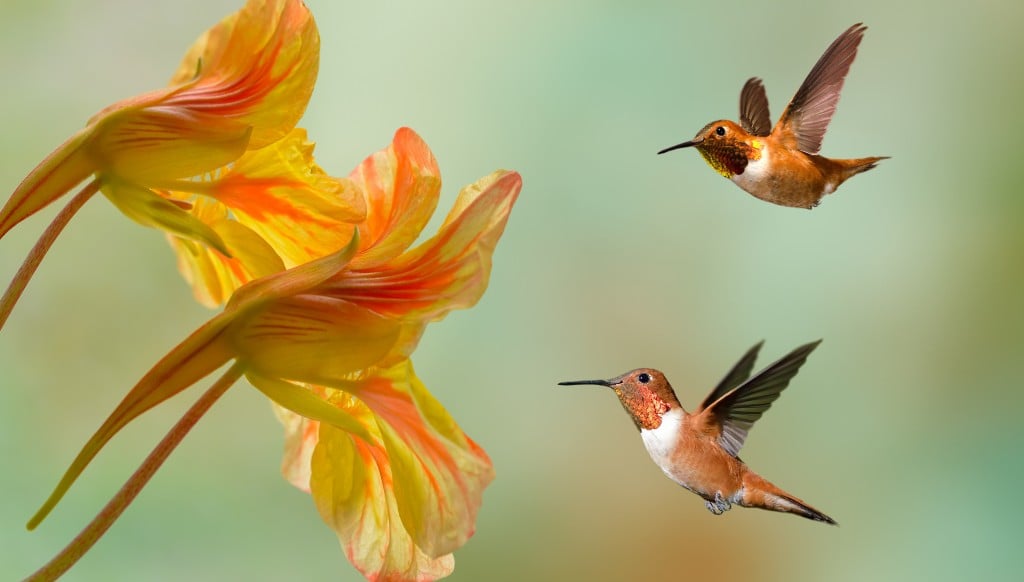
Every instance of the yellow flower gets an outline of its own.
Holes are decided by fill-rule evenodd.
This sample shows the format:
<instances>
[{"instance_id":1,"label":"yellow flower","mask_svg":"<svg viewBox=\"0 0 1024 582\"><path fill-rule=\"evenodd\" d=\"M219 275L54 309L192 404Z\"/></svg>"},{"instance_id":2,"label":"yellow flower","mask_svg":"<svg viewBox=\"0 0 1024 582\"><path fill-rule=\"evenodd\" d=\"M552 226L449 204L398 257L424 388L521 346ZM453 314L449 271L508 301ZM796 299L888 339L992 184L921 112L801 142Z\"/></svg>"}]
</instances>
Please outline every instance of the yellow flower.
<instances>
[{"instance_id":1,"label":"yellow flower","mask_svg":"<svg viewBox=\"0 0 1024 582\"><path fill-rule=\"evenodd\" d=\"M231 252L222 235L187 211L191 201L181 199L184 193L239 200L218 178L229 165L240 162L246 154L273 145L291 134L304 111L315 84L319 61L319 36L310 12L300 0L250 0L245 7L210 29L192 46L167 88L126 99L102 110L82 129L54 151L26 177L0 211L0 239L17 224L94 176L50 225L0 303L0 327L49 246L80 206L99 190L132 220L208 245L227 255ZM236 172L231 189L248 192L259 188L246 174ZM294 169L303 176L320 170L308 167Z\"/></svg>"},{"instance_id":2,"label":"yellow flower","mask_svg":"<svg viewBox=\"0 0 1024 582\"><path fill-rule=\"evenodd\" d=\"M483 489L494 476L487 455L465 435L417 379L408 359L428 322L438 320L452 310L472 306L486 289L493 253L521 187L519 174L500 170L463 189L436 236L409 250L428 220L439 198L440 180L432 153L413 131L399 129L390 147L368 158L351 176L366 198L367 217L342 250L245 283L233 293L224 310L181 343L142 378L88 442L29 527L42 520L105 443L133 419L234 360L234 364L201 400L206 407L243 375L277 405L289 442L284 471L291 482L311 492L325 521L335 529L349 558L367 577L386 579L432 579L448 574L454 565L450 554L471 536ZM41 573L63 572L103 532L135 493L113 501L82 536ZM170 445L163 442L125 488L136 492L206 408L201 407L168 435ZM290 247L294 241L267 240L267 246ZM209 285L215 278L197 278L196 285ZM195 269L200 276L211 270Z\"/></svg>"}]
</instances>

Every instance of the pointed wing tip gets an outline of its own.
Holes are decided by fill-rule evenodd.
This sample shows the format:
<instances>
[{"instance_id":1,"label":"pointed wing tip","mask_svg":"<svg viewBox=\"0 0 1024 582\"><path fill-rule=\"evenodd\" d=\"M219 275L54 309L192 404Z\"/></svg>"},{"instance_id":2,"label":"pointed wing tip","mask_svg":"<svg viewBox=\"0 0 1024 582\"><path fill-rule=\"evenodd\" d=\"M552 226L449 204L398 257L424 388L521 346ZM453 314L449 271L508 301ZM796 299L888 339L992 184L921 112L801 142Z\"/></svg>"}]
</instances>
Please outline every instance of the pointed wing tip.
<instances>
[{"instance_id":1,"label":"pointed wing tip","mask_svg":"<svg viewBox=\"0 0 1024 582\"><path fill-rule=\"evenodd\" d=\"M824 338L806 343L794 349L791 353L792 356L807 358L822 342Z\"/></svg>"},{"instance_id":2,"label":"pointed wing tip","mask_svg":"<svg viewBox=\"0 0 1024 582\"><path fill-rule=\"evenodd\" d=\"M834 48L838 49L841 45L845 45L846 49L856 52L863 38L868 27L862 23L857 23L849 28L836 38L830 48Z\"/></svg>"},{"instance_id":3,"label":"pointed wing tip","mask_svg":"<svg viewBox=\"0 0 1024 582\"><path fill-rule=\"evenodd\" d=\"M771 133L772 126L769 105L765 88L762 80L758 77L751 77L745 83L741 90L739 106L740 120L740 125L747 132L757 136L766 137Z\"/></svg>"},{"instance_id":4,"label":"pointed wing tip","mask_svg":"<svg viewBox=\"0 0 1024 582\"><path fill-rule=\"evenodd\" d=\"M799 150L809 154L818 154L825 134L834 114L845 79L855 58L867 27L861 22L850 27L834 39L815 64L784 111L779 121L781 125L786 126L796 137Z\"/></svg>"},{"instance_id":5,"label":"pointed wing tip","mask_svg":"<svg viewBox=\"0 0 1024 582\"><path fill-rule=\"evenodd\" d=\"M758 356L766 340L762 339L749 348L745 357L749 357L751 360L751 364L755 363Z\"/></svg>"},{"instance_id":6,"label":"pointed wing tip","mask_svg":"<svg viewBox=\"0 0 1024 582\"><path fill-rule=\"evenodd\" d=\"M869 27L860 22L858 22L850 27L837 37L835 42L837 43L845 39L855 39L858 44L868 28Z\"/></svg>"}]
</instances>

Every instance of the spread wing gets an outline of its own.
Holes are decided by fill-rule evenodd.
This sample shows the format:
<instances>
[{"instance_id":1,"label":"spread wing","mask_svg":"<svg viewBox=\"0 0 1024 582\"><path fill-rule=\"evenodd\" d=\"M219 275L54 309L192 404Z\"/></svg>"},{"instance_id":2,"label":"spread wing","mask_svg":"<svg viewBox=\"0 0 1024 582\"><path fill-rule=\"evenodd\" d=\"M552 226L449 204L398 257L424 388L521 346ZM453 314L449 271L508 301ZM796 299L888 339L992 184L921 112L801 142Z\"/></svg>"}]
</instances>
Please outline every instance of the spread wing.
<instances>
[{"instance_id":1,"label":"spread wing","mask_svg":"<svg viewBox=\"0 0 1024 582\"><path fill-rule=\"evenodd\" d=\"M702 412L706 425L720 427L719 443L730 455L737 456L751 427L779 396L799 370L813 350L820 344L821 340L798 347L739 386L723 395Z\"/></svg>"},{"instance_id":2,"label":"spread wing","mask_svg":"<svg viewBox=\"0 0 1024 582\"><path fill-rule=\"evenodd\" d=\"M758 78L751 78L745 83L740 96L740 123L743 129L753 135L764 137L769 135L772 127L768 101L762 80Z\"/></svg>"},{"instance_id":3,"label":"spread wing","mask_svg":"<svg viewBox=\"0 0 1024 582\"><path fill-rule=\"evenodd\" d=\"M760 349L763 344L763 340L748 350L746 354L735 364L702 403L699 410L701 411L709 407L723 396L734 388L738 386L749 378Z\"/></svg>"},{"instance_id":4,"label":"spread wing","mask_svg":"<svg viewBox=\"0 0 1024 582\"><path fill-rule=\"evenodd\" d=\"M786 128L796 137L798 149L809 154L817 154L820 150L822 140L836 108L845 79L856 56L857 50L867 27L858 23L840 35L827 49L812 69L783 113L778 123L780 127Z\"/></svg>"}]
</instances>

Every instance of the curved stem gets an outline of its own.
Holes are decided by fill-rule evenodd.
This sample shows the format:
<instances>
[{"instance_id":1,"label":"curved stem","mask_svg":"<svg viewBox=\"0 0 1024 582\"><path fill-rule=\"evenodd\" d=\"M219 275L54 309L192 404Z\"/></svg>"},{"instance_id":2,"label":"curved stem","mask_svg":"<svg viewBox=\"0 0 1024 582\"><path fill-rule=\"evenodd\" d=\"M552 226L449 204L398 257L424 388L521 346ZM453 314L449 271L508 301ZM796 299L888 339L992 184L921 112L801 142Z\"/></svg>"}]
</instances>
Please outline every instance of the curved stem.
<instances>
[{"instance_id":1,"label":"curved stem","mask_svg":"<svg viewBox=\"0 0 1024 582\"><path fill-rule=\"evenodd\" d=\"M85 203L99 190L100 184L99 179L94 179L80 190L56 216L33 247L0 300L0 329L2 329L14 306L24 291L29 281L55 240L70 220Z\"/></svg>"},{"instance_id":2,"label":"curved stem","mask_svg":"<svg viewBox=\"0 0 1024 582\"><path fill-rule=\"evenodd\" d=\"M27 578L26 582L46 581L55 580L73 566L103 535L136 497L171 453L206 412L241 376L244 370L242 364L236 363L217 380L183 416L153 450L118 492L88 525L59 553L45 565Z\"/></svg>"}]
</instances>

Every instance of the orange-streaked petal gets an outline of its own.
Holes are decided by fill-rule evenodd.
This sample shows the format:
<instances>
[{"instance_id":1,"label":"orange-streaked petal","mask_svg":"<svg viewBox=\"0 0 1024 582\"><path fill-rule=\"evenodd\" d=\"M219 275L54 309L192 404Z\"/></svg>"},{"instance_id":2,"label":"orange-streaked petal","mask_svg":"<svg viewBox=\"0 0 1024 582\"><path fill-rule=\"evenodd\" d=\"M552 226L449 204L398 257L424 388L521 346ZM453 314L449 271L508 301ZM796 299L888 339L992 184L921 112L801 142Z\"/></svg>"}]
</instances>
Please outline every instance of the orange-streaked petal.
<instances>
[{"instance_id":1,"label":"orange-streaked petal","mask_svg":"<svg viewBox=\"0 0 1024 582\"><path fill-rule=\"evenodd\" d=\"M285 271L253 280L236 290L231 296L224 311L235 311L250 308L277 298L282 298L305 293L341 272L349 264L359 245L359 231L355 230L348 244L337 252L308 262Z\"/></svg>"},{"instance_id":2,"label":"orange-streaked petal","mask_svg":"<svg viewBox=\"0 0 1024 582\"><path fill-rule=\"evenodd\" d=\"M301 294L273 300L247 310L231 334L231 344L239 359L246 362L249 369L261 375L314 384L329 384L354 372L375 364L390 352L400 334L400 326L395 322L348 302L310 294Z\"/></svg>"},{"instance_id":3,"label":"orange-streaked petal","mask_svg":"<svg viewBox=\"0 0 1024 582\"><path fill-rule=\"evenodd\" d=\"M450 554L432 558L417 546L402 524L399 510L391 486L391 465L379 447L372 446L329 425L321 424L312 459L311 493L324 521L334 529L349 560L368 580L391 581L429 581L448 576L454 569L454 557Z\"/></svg>"},{"instance_id":4,"label":"orange-streaked petal","mask_svg":"<svg viewBox=\"0 0 1024 582\"><path fill-rule=\"evenodd\" d=\"M367 216L362 194L351 180L329 176L314 163L313 144L307 140L305 129L295 129L285 138L267 147L244 155L212 182L209 191L193 190L210 195L230 208L236 218L266 240L284 260L288 268L337 251L351 239L356 224Z\"/></svg>"},{"instance_id":5,"label":"orange-streaked petal","mask_svg":"<svg viewBox=\"0 0 1024 582\"><path fill-rule=\"evenodd\" d=\"M447 412L418 379L408 359L359 383L352 390L383 423L379 422L394 480L395 499L404 525L418 547L429 556L439 556L453 551L464 544L474 532L477 509L481 506L483 489L494 479L493 467L485 452L461 431Z\"/></svg>"},{"instance_id":6,"label":"orange-streaked petal","mask_svg":"<svg viewBox=\"0 0 1024 582\"><path fill-rule=\"evenodd\" d=\"M226 207L215 201L202 198L196 198L191 213L220 236L230 253L230 258L207 246L169 234L168 239L178 258L178 269L192 288L197 301L206 306L213 307L224 304L238 287L252 280L283 271L285 267L283 262L273 249L251 229L229 218Z\"/></svg>"},{"instance_id":7,"label":"orange-streaked petal","mask_svg":"<svg viewBox=\"0 0 1024 582\"><path fill-rule=\"evenodd\" d=\"M250 148L261 148L285 136L296 124L304 112L315 85L319 62L319 35L311 13L301 0L249 0L240 11L229 16L202 35L187 53L172 79L172 85L196 78L195 88L175 94L166 103L171 106L204 111L213 115L237 120L254 128Z\"/></svg>"},{"instance_id":8,"label":"orange-streaked petal","mask_svg":"<svg viewBox=\"0 0 1024 582\"><path fill-rule=\"evenodd\" d=\"M82 129L45 158L19 185L0 211L0 239L17 224L62 196L91 175L94 171L94 166L85 148L91 135L88 130Z\"/></svg>"},{"instance_id":9,"label":"orange-streaked petal","mask_svg":"<svg viewBox=\"0 0 1024 582\"><path fill-rule=\"evenodd\" d=\"M364 270L353 269L326 284L322 292L327 295L353 302L388 317L429 321L441 318L450 310L473 306L487 287L492 254L523 183L516 172L499 171L464 189L438 234L415 249L385 264Z\"/></svg>"},{"instance_id":10,"label":"orange-streaked petal","mask_svg":"<svg viewBox=\"0 0 1024 582\"><path fill-rule=\"evenodd\" d=\"M310 420L272 402L272 407L275 414L284 427L285 439L285 444L281 467L282 474L287 481L300 490L309 493L311 474L311 458L318 439L319 422Z\"/></svg>"},{"instance_id":11,"label":"orange-streaked petal","mask_svg":"<svg viewBox=\"0 0 1024 582\"><path fill-rule=\"evenodd\" d=\"M100 119L92 126L93 138L89 144L90 154L100 174L114 176L119 180L160 187L175 180L201 175L231 163L244 153L250 141L252 127L238 121L208 113L159 104L144 108L130 108L117 110Z\"/></svg>"},{"instance_id":12,"label":"orange-streaked petal","mask_svg":"<svg viewBox=\"0 0 1024 582\"><path fill-rule=\"evenodd\" d=\"M49 498L29 523L30 530L43 520L85 468L109 440L131 421L155 406L174 396L217 369L233 358L224 337L224 330L232 320L222 314L210 320L165 356L136 384L81 450Z\"/></svg>"},{"instance_id":13,"label":"orange-streaked petal","mask_svg":"<svg viewBox=\"0 0 1024 582\"><path fill-rule=\"evenodd\" d=\"M211 246L226 255L230 253L220 235L210 227L170 201L148 190L126 182L106 182L101 191L123 214L141 225L160 229L188 239L195 240Z\"/></svg>"},{"instance_id":14,"label":"orange-streaked petal","mask_svg":"<svg viewBox=\"0 0 1024 582\"><path fill-rule=\"evenodd\" d=\"M441 181L437 163L428 147L413 130L404 127L399 129L388 147L370 156L349 176L362 190L366 198L367 218L360 226L361 242L360 254L354 261L353 267L364 268L388 261L406 250L417 238L435 210L440 193Z\"/></svg>"}]
</instances>

